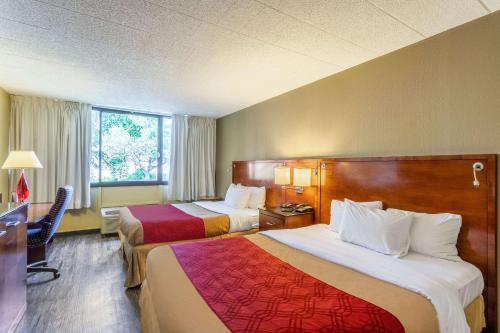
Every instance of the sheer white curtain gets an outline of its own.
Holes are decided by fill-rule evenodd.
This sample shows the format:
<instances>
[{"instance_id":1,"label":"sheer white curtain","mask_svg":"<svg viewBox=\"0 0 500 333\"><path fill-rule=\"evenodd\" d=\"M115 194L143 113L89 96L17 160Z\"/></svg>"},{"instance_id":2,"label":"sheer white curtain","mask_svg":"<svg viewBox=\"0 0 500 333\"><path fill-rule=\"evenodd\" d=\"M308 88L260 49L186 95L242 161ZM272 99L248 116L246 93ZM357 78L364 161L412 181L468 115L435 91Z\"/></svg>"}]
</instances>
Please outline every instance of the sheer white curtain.
<instances>
[{"instance_id":1,"label":"sheer white curtain","mask_svg":"<svg viewBox=\"0 0 500 333\"><path fill-rule=\"evenodd\" d=\"M216 131L216 119L199 117L190 117L174 115L172 119L170 167L169 182L167 193L168 200L195 200L203 196L211 196L215 195L215 153Z\"/></svg>"},{"instance_id":2,"label":"sheer white curtain","mask_svg":"<svg viewBox=\"0 0 500 333\"><path fill-rule=\"evenodd\" d=\"M43 165L43 169L25 170L30 189L30 202L53 202L58 187L65 185L71 185L74 189L73 198L68 208L73 209L90 207L90 174L91 106L87 104L43 98L23 96L12 96L11 102L10 150L33 150ZM19 176L19 172L10 172L10 187L14 190Z\"/></svg>"}]
</instances>

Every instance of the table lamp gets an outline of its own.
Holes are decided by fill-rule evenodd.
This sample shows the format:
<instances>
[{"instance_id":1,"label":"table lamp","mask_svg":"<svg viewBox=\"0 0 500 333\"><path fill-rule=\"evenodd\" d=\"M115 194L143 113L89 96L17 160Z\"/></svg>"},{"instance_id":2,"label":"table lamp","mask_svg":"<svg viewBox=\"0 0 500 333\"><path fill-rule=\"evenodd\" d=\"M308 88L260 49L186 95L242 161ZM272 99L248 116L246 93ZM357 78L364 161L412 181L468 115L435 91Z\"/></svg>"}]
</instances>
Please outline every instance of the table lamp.
<instances>
[{"instance_id":1,"label":"table lamp","mask_svg":"<svg viewBox=\"0 0 500 333\"><path fill-rule=\"evenodd\" d=\"M312 185L311 184L312 169L308 168L294 168L293 184L296 193L303 193L304 191L304 187L308 187Z\"/></svg>"},{"instance_id":2,"label":"table lamp","mask_svg":"<svg viewBox=\"0 0 500 333\"><path fill-rule=\"evenodd\" d=\"M290 168L285 166L280 166L282 167L276 167L274 170L274 183L277 185L281 185L283 186L290 185Z\"/></svg>"},{"instance_id":3,"label":"table lamp","mask_svg":"<svg viewBox=\"0 0 500 333\"><path fill-rule=\"evenodd\" d=\"M16 190L16 194L19 202L24 203L29 195L29 190L27 182L24 173L24 169L31 168L43 168L42 164L41 164L36 155L33 151L23 151L20 150L16 151L11 151L8 156L1 169L22 169L21 174Z\"/></svg>"}]
</instances>

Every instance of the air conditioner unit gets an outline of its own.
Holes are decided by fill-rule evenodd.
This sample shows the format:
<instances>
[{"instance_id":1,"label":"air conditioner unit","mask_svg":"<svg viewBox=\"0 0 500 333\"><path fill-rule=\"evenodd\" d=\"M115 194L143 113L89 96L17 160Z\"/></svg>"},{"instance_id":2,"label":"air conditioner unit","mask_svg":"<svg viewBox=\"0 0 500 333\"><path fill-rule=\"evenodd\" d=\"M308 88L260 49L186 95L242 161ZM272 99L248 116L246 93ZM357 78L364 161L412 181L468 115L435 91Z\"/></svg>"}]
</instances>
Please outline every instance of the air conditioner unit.
<instances>
[{"instance_id":1,"label":"air conditioner unit","mask_svg":"<svg viewBox=\"0 0 500 333\"><path fill-rule=\"evenodd\" d=\"M101 208L101 234L105 235L117 233L119 228L119 217L120 207L108 207L104 208Z\"/></svg>"}]
</instances>

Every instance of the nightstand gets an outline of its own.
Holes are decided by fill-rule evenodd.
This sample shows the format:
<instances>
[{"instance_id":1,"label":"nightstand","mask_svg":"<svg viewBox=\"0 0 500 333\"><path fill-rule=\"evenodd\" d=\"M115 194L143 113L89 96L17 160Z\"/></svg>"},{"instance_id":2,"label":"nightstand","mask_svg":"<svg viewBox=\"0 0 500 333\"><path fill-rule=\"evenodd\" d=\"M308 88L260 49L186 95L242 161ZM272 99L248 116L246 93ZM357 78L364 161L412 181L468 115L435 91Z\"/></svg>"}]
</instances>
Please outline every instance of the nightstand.
<instances>
[{"instance_id":1,"label":"nightstand","mask_svg":"<svg viewBox=\"0 0 500 333\"><path fill-rule=\"evenodd\" d=\"M197 201L223 201L224 199L224 198L216 196L205 196L203 197L199 197Z\"/></svg>"},{"instance_id":2,"label":"nightstand","mask_svg":"<svg viewBox=\"0 0 500 333\"><path fill-rule=\"evenodd\" d=\"M307 226L314 224L314 212L303 213L289 212L282 212L279 207L272 207L274 208L259 209L259 230L284 229L297 228Z\"/></svg>"}]
</instances>

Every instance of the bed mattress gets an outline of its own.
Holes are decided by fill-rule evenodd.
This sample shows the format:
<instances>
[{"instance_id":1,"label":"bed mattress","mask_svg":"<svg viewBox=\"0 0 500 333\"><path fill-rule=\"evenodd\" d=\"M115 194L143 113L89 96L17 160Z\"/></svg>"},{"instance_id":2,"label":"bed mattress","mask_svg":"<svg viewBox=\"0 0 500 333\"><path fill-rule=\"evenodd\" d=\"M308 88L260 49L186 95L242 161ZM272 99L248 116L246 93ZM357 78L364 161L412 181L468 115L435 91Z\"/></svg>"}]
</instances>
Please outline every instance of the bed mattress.
<instances>
[{"instance_id":1,"label":"bed mattress","mask_svg":"<svg viewBox=\"0 0 500 333\"><path fill-rule=\"evenodd\" d=\"M334 251L349 257L349 251L338 248L334 235L326 233L330 239L324 240L325 225L317 225L293 230L297 235L285 235L291 230L246 236L248 240L277 258L313 277L350 294L370 302L394 315L403 325L405 332L440 332L442 318L438 318L435 304L424 291L402 286L389 278L374 277L372 272L362 272L358 269L345 264L332 262L330 258L322 257L315 244L320 244L326 252ZM170 247L159 247L150 252L147 260L146 277L147 283L143 284L141 296L141 320L144 332L228 332L229 330L200 295L179 263L175 254ZM484 303L481 296L482 284L476 280L478 276L473 268L468 267L452 275L449 267L444 267L442 271L455 278L445 278L447 288L455 293L461 308L461 314L472 332L479 332L484 325ZM425 266L432 267L437 273L438 268L424 260L422 264L410 263L418 270ZM370 256L364 259L360 253L365 251L374 252L364 249L358 249L362 252L353 254L359 260L374 260ZM312 239L310 243L299 241L302 236ZM451 323L446 322L444 332L450 332ZM419 257L409 256L412 262L419 261ZM405 268L410 275L413 269ZM353 249L353 244L347 244Z\"/></svg>"}]
</instances>

